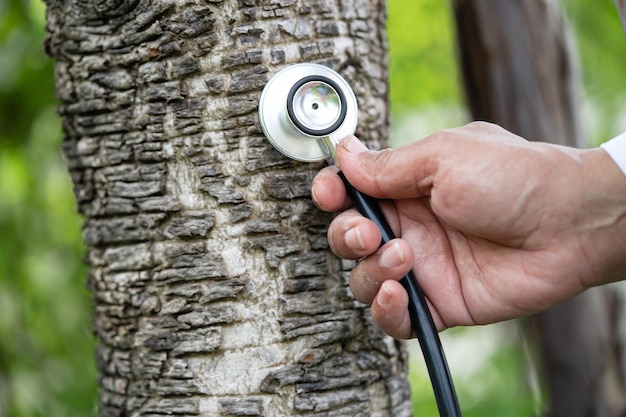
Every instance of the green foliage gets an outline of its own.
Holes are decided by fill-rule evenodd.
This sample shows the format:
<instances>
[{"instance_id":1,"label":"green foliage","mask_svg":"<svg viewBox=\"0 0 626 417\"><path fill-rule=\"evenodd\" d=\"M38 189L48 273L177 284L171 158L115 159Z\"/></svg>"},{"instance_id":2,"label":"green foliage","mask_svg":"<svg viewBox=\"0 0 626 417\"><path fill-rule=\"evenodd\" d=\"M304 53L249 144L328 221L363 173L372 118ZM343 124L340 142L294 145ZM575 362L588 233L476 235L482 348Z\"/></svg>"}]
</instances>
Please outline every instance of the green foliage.
<instances>
[{"instance_id":1,"label":"green foliage","mask_svg":"<svg viewBox=\"0 0 626 417\"><path fill-rule=\"evenodd\" d=\"M582 64L582 71L584 82L584 116L585 128L590 144L598 144L626 130L626 121L623 116L626 106L626 78L623 73L626 62L626 37L613 0L569 0L562 3L575 30L579 53Z\"/></svg>"},{"instance_id":2,"label":"green foliage","mask_svg":"<svg viewBox=\"0 0 626 417\"><path fill-rule=\"evenodd\" d=\"M509 417L532 416L541 400L535 398L538 387L533 387L528 382L530 373L525 369L528 365L518 331L513 322L491 326L471 328L458 328L446 331L442 336L442 342L446 350L451 371L464 417L481 417L488 416ZM437 417L438 413L426 369L419 352L412 352L411 358L410 375L414 416L427 417Z\"/></svg>"},{"instance_id":3,"label":"green foliage","mask_svg":"<svg viewBox=\"0 0 626 417\"><path fill-rule=\"evenodd\" d=\"M613 86L624 86L623 71L619 70L626 61L626 42L624 38L624 31L613 0L570 0L563 3L568 16L576 31L581 60L584 64L584 75L586 87L589 93L604 98L615 98L619 93Z\"/></svg>"},{"instance_id":4,"label":"green foliage","mask_svg":"<svg viewBox=\"0 0 626 417\"><path fill-rule=\"evenodd\" d=\"M433 102L458 105L461 99L458 72L455 59L454 34L452 30L452 13L447 2L439 0L388 0L388 21L387 30L390 52L390 95L393 114L432 104Z\"/></svg>"},{"instance_id":5,"label":"green foliage","mask_svg":"<svg viewBox=\"0 0 626 417\"><path fill-rule=\"evenodd\" d=\"M93 355L94 343L91 335L89 295L83 284L87 272L81 261L84 250L80 234L80 219L76 214L70 179L60 151L61 133L60 120L55 113L53 64L43 53L44 7L42 3L16 0L10 4L0 3L0 348L0 415L15 416L85 416L95 413L96 376Z\"/></svg>"}]
</instances>

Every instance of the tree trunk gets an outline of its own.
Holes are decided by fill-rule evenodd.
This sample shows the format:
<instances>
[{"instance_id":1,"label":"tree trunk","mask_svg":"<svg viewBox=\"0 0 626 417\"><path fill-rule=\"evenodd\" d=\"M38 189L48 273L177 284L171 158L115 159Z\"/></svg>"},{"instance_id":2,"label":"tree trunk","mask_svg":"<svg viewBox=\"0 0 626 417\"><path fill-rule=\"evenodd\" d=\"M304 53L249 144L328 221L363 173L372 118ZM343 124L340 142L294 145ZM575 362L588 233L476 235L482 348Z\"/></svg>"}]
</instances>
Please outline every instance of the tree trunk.
<instances>
[{"instance_id":1,"label":"tree trunk","mask_svg":"<svg viewBox=\"0 0 626 417\"><path fill-rule=\"evenodd\" d=\"M57 94L66 135L63 146L75 188L79 212L85 217L83 235L88 246L89 286L93 292L101 416L151 416L171 414L182 416L410 416L405 347L374 328L367 308L352 299L346 282L350 266L330 254L325 235L329 217L316 209L310 199L310 182L321 165L295 163L274 150L258 128L257 107L260 92L270 75L286 65L306 61L320 62L339 71L352 85L360 102L360 132L377 147L386 139L388 126L385 15L383 0L322 1L266 0L212 1L150 0L48 0L46 51L56 59Z\"/></svg>"},{"instance_id":2,"label":"tree trunk","mask_svg":"<svg viewBox=\"0 0 626 417\"><path fill-rule=\"evenodd\" d=\"M488 2L484 0L454 0L462 72L466 96L474 119L491 121L497 123L529 140L537 140L573 146L582 145L577 108L580 79L577 62L560 8L555 0L541 0L530 2L511 0Z\"/></svg>"},{"instance_id":3,"label":"tree trunk","mask_svg":"<svg viewBox=\"0 0 626 417\"><path fill-rule=\"evenodd\" d=\"M473 118L495 122L527 139L573 146L582 144L577 105L580 81L570 35L558 2L550 0L523 1L455 0L454 5L464 84ZM609 286L593 289L551 310L530 318L530 332L537 337L549 399L548 417L623 417L626 413L626 326L624 306L619 293Z\"/></svg>"}]
</instances>

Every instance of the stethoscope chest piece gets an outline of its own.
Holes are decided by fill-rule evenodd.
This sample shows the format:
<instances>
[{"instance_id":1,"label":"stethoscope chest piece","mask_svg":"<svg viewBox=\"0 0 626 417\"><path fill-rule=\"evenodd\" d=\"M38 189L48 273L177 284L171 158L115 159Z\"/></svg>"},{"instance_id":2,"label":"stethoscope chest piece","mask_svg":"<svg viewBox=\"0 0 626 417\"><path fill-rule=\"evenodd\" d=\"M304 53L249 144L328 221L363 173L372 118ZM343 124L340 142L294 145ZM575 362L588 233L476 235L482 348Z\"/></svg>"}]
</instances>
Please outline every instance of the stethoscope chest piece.
<instances>
[{"instance_id":1,"label":"stethoscope chest piece","mask_svg":"<svg viewBox=\"0 0 626 417\"><path fill-rule=\"evenodd\" d=\"M261 126L265 134L275 148L290 158L305 162L311 162L325 159L334 154L334 149L327 149L333 144L356 130L358 107L355 95L346 80L330 68L318 64L303 63L290 66L280 71L269 80L262 93L259 103L259 117Z\"/></svg>"}]
</instances>

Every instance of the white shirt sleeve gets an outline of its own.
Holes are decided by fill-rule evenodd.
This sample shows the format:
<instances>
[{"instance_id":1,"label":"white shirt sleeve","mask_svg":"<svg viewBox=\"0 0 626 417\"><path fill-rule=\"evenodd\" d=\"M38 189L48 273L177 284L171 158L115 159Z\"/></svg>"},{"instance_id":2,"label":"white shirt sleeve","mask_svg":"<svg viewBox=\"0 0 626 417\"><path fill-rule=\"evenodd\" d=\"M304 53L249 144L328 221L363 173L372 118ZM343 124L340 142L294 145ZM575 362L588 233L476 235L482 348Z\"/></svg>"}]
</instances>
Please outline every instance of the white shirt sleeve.
<instances>
[{"instance_id":1,"label":"white shirt sleeve","mask_svg":"<svg viewBox=\"0 0 626 417\"><path fill-rule=\"evenodd\" d=\"M626 175L626 131L620 135L600 145L611 157L625 175Z\"/></svg>"}]
</instances>

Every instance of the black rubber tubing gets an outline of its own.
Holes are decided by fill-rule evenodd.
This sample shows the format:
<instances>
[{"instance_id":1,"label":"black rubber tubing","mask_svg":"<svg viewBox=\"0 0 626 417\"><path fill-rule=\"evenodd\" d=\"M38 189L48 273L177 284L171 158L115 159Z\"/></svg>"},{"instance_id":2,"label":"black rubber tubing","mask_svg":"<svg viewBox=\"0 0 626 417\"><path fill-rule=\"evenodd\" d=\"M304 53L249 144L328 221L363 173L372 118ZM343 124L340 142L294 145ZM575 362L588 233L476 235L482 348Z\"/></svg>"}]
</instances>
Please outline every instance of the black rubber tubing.
<instances>
[{"instance_id":1,"label":"black rubber tubing","mask_svg":"<svg viewBox=\"0 0 626 417\"><path fill-rule=\"evenodd\" d=\"M440 417L461 417L459 404L454 386L440 339L422 292L412 269L399 281L408 293L409 303L408 308L412 326L420 345L429 374ZM341 170L338 174L344 183L348 195L359 213L376 224L382 234L381 246L395 238L394 234L384 216L376 199L361 192L351 185Z\"/></svg>"}]
</instances>

